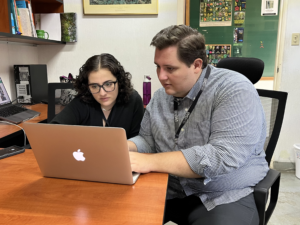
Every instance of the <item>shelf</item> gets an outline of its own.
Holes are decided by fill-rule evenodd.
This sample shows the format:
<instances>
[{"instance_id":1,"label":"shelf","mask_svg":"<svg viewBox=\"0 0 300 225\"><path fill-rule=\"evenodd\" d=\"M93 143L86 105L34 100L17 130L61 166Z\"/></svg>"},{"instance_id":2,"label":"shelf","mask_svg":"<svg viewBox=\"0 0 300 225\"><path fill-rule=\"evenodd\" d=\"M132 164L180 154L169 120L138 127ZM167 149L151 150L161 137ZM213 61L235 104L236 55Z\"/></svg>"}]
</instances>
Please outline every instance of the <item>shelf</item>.
<instances>
[{"instance_id":1,"label":"shelf","mask_svg":"<svg viewBox=\"0 0 300 225\"><path fill-rule=\"evenodd\" d=\"M23 43L35 45L63 45L67 43L65 42L57 41L45 39L42 39L33 37L18 35L1 32L0 33L0 41L15 42L19 43Z\"/></svg>"}]
</instances>

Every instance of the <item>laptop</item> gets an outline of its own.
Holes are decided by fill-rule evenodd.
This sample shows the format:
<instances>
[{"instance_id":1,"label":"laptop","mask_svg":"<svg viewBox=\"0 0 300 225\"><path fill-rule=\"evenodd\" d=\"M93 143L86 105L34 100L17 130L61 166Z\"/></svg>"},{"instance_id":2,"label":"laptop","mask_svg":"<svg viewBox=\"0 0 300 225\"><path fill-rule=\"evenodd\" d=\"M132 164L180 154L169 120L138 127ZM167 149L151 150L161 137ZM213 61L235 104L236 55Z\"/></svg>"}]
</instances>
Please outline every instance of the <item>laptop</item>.
<instances>
[{"instance_id":1,"label":"laptop","mask_svg":"<svg viewBox=\"0 0 300 225\"><path fill-rule=\"evenodd\" d=\"M33 123L25 122L23 126L42 174L46 177L62 178L80 180L101 182L123 184L134 184L138 178L139 174L132 172L128 148L126 133L123 128L104 127L69 125Z\"/></svg>"},{"instance_id":2,"label":"laptop","mask_svg":"<svg viewBox=\"0 0 300 225\"><path fill-rule=\"evenodd\" d=\"M1 76L0 79L0 119L13 123L17 124L33 118L40 115L40 112L35 111L33 110L27 109L18 105L12 103L8 95L5 87L3 82L2 81Z\"/></svg>"}]
</instances>

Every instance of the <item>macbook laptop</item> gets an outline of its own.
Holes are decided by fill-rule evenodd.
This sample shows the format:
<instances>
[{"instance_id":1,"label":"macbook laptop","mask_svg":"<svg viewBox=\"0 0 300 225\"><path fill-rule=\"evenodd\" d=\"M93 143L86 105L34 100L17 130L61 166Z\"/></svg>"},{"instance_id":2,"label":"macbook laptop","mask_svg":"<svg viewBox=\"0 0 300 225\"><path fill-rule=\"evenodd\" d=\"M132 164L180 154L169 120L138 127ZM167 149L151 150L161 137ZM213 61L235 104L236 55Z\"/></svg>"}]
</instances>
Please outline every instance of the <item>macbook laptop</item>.
<instances>
[{"instance_id":1,"label":"macbook laptop","mask_svg":"<svg viewBox=\"0 0 300 225\"><path fill-rule=\"evenodd\" d=\"M132 173L127 141L125 129L121 128L85 126L53 124L47 124L31 123L27 122L22 125L26 133L32 149L43 176L50 177L92 181L123 184L134 184L139 176L139 173Z\"/></svg>"},{"instance_id":2,"label":"macbook laptop","mask_svg":"<svg viewBox=\"0 0 300 225\"><path fill-rule=\"evenodd\" d=\"M27 109L18 105L12 103L8 95L3 82L1 78L0 79L0 119L13 123L17 124L33 118L40 115L40 112L35 111L33 110Z\"/></svg>"}]
</instances>

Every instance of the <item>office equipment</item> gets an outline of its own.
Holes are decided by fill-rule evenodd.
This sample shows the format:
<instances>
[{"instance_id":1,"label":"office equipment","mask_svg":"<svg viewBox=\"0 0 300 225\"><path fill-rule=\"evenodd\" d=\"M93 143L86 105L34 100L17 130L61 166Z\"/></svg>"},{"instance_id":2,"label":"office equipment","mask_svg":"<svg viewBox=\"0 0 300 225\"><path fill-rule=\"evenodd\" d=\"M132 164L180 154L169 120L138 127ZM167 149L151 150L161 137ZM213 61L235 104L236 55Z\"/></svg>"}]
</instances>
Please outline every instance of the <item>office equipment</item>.
<instances>
[{"instance_id":1,"label":"office equipment","mask_svg":"<svg viewBox=\"0 0 300 225\"><path fill-rule=\"evenodd\" d=\"M47 177L52 177L103 182L125 184L134 184L140 174L136 173L132 174L127 141L125 130L122 128L84 126L71 125L49 124L40 124L24 123L23 125L39 166L43 175Z\"/></svg>"},{"instance_id":2,"label":"office equipment","mask_svg":"<svg viewBox=\"0 0 300 225\"><path fill-rule=\"evenodd\" d=\"M11 156L22 153L25 151L25 148L14 145L15 146L11 146L3 149L0 149L0 159L1 159Z\"/></svg>"},{"instance_id":3,"label":"office equipment","mask_svg":"<svg viewBox=\"0 0 300 225\"><path fill-rule=\"evenodd\" d=\"M21 123L16 126L10 125L12 124L7 124L2 122L0 128L0 147L4 147L2 148L8 147L14 145L23 146L24 144L24 134L22 129L21 131L18 126L22 127L24 123ZM47 119L47 111L48 105L44 104L36 104L34 105L26 105L25 107L32 110L36 111L40 113L40 115L34 118L29 120L32 123L45 123Z\"/></svg>"},{"instance_id":4,"label":"office equipment","mask_svg":"<svg viewBox=\"0 0 300 225\"><path fill-rule=\"evenodd\" d=\"M82 223L91 225L98 224L104 225L113 224L128 224L132 225L153 224L162 224L163 219L168 178L168 174L162 173L151 173L141 175L138 182L131 186L125 185L78 181L74 180L42 178L32 150L26 150L25 153L10 157L0 161L1 175L0 202L0 212L1 224L17 225L24 224L24 221L29 221L30 225L55 224L73 225Z\"/></svg>"},{"instance_id":5,"label":"office equipment","mask_svg":"<svg viewBox=\"0 0 300 225\"><path fill-rule=\"evenodd\" d=\"M30 65L14 65L14 72L16 88L16 93L17 97L23 96L23 99L18 99L18 103L30 103L28 104L38 103L47 98L48 90L47 67L46 65L39 64L34 64Z\"/></svg>"},{"instance_id":6,"label":"office equipment","mask_svg":"<svg viewBox=\"0 0 300 225\"><path fill-rule=\"evenodd\" d=\"M13 105L8 95L2 79L0 77L0 119L13 123L17 124L29 119L33 118L39 115L40 113L17 105Z\"/></svg>"},{"instance_id":7,"label":"office equipment","mask_svg":"<svg viewBox=\"0 0 300 225\"><path fill-rule=\"evenodd\" d=\"M267 127L267 137L264 145L264 149L266 154L266 160L269 165L279 137L284 115L287 97L287 93L278 91L257 89L263 107L265 112ZM260 222L259 225L266 225L268 222L276 206L278 198L280 181L280 172L270 169L265 178L258 183L254 188L254 196L259 215ZM254 58L246 58L227 58L220 61L216 67L230 69L236 71L244 75L253 83L257 82L263 74L264 64L262 60ZM270 198L268 208L267 204L269 192L270 192Z\"/></svg>"}]
</instances>

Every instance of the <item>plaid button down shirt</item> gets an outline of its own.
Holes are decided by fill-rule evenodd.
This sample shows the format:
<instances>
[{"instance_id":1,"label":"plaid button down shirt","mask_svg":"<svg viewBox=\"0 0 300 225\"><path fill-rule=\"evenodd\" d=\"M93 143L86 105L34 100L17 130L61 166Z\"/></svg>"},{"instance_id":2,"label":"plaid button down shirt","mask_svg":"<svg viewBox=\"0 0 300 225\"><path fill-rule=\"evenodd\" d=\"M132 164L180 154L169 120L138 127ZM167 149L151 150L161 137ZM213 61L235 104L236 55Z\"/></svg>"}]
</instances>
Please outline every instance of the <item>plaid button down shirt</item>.
<instances>
[{"instance_id":1,"label":"plaid button down shirt","mask_svg":"<svg viewBox=\"0 0 300 225\"><path fill-rule=\"evenodd\" d=\"M245 77L237 72L211 67L211 73L208 79L206 86L188 120L180 132L177 145L175 144L174 97L166 94L164 88L160 88L154 95L147 107L142 121L139 135L131 139L137 146L138 152L151 153L174 151L181 151L193 171L203 177L198 179L186 178L170 175L169 180L167 199L180 198L191 195L197 195L209 211L218 205L236 201L250 194L257 183L264 178L269 168L265 158L265 153L263 148L266 136L266 128L264 112L258 94L252 83ZM178 116L180 124L202 85L206 69L204 68L200 77L186 97L182 99L178 109Z\"/></svg>"}]
</instances>

